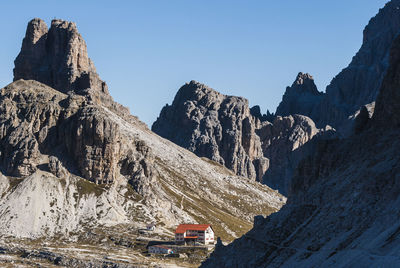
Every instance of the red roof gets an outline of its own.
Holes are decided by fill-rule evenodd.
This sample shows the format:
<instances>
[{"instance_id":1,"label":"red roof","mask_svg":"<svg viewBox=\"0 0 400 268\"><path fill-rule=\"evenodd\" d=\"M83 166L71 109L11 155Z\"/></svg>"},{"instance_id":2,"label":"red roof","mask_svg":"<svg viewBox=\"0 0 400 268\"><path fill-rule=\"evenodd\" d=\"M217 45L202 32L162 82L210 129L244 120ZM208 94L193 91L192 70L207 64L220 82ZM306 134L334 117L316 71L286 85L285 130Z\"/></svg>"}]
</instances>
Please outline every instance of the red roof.
<instances>
[{"instance_id":1,"label":"red roof","mask_svg":"<svg viewBox=\"0 0 400 268\"><path fill-rule=\"evenodd\" d=\"M176 233L184 233L188 230L201 231L205 231L208 227L212 227L211 226L210 224L180 224L177 228L175 232Z\"/></svg>"}]
</instances>

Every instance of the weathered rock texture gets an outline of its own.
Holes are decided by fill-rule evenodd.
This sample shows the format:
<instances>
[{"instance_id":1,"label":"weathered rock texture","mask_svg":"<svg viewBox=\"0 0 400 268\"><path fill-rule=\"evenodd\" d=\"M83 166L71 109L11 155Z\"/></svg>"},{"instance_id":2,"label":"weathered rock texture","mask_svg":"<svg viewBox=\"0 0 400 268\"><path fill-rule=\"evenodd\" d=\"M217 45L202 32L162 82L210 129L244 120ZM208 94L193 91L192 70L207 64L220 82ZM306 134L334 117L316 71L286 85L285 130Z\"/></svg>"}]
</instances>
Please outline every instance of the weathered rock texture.
<instances>
[{"instance_id":1,"label":"weathered rock texture","mask_svg":"<svg viewBox=\"0 0 400 268\"><path fill-rule=\"evenodd\" d=\"M240 97L226 96L202 84L193 81L180 88L172 104L164 106L156 122L152 125L152 130L161 136L168 139L200 156L206 157L220 163L239 175L245 176L262 182L284 194L288 192L292 171L303 154L297 152L296 161L290 155L313 138L316 134L324 131L316 128L314 122L308 117L299 115L287 116L262 115L258 106L249 109L247 100ZM310 76L301 74L297 80L299 87L313 85ZM319 96L314 86L311 91ZM275 119L272 123L267 119Z\"/></svg>"},{"instance_id":2,"label":"weathered rock texture","mask_svg":"<svg viewBox=\"0 0 400 268\"><path fill-rule=\"evenodd\" d=\"M180 88L173 101L172 105L166 105L162 110L159 117L152 126L152 130L161 136L170 140L181 146L190 150L199 156L203 156L215 161L227 167L237 174L251 178L261 180L263 174L268 166L268 161L262 157L261 145L258 137L255 133L256 120L250 113L247 100L240 97L226 96L198 82L192 81Z\"/></svg>"},{"instance_id":3,"label":"weathered rock texture","mask_svg":"<svg viewBox=\"0 0 400 268\"><path fill-rule=\"evenodd\" d=\"M63 94L51 89L52 94L43 94L42 89L47 88L46 86L36 82L32 82L39 92L32 91L25 82L20 81L11 86L5 87L0 93L0 130L1 156L2 168L8 175L19 176L27 176L35 172L40 162L40 145L46 141L48 130L53 127L57 122L61 112L61 108L58 102L62 99Z\"/></svg>"},{"instance_id":4,"label":"weathered rock texture","mask_svg":"<svg viewBox=\"0 0 400 268\"><path fill-rule=\"evenodd\" d=\"M257 179L286 194L290 187L290 182L294 169L300 160L306 156L311 149L298 150L320 132L318 139L325 139L338 136L330 125L339 128L340 136L346 136L361 132L373 113L374 101L377 95L388 66L389 49L393 40L400 31L400 0L393 0L387 4L369 23L364 32L364 37L362 46L348 67L334 78L324 94L318 91L311 75L300 72L292 86L287 88L282 100L275 114L262 115L258 106L253 107L250 111L250 115L246 114L247 121L235 121L238 117L232 113L225 113L235 125L222 123L218 104L215 108L213 103L221 103L224 96L211 90L203 91L201 97L182 94L175 99L171 106L166 106L153 126L153 130L160 135L192 151L198 155L205 156L223 164L238 174L254 178L254 173L249 163L256 164L259 160L243 161L242 150L234 150L230 149L243 147L245 152L248 143L241 139L239 133L246 134L242 130L251 129L249 137L254 140L253 144L258 147L260 137L262 155L257 153L257 159L262 159L266 164L261 168L255 167ZM237 137L229 141L231 148L222 143L221 128L223 127ZM232 101L236 101L239 107L244 107L242 98L227 97ZM240 167L236 163L232 163L232 159L239 159ZM250 128L243 127L248 121ZM252 134L253 128L256 135Z\"/></svg>"},{"instance_id":5,"label":"weathered rock texture","mask_svg":"<svg viewBox=\"0 0 400 268\"><path fill-rule=\"evenodd\" d=\"M15 61L14 76L14 81L21 79L34 80L41 82L64 93L71 91L79 93L83 90L89 88L95 89L108 94L107 84L101 80L96 72L95 66L88 56L87 51L86 44L82 37L78 32L75 23L59 20L52 20L50 29L48 29L46 23L40 19L36 18L29 22L24 40L23 41L21 51Z\"/></svg>"},{"instance_id":6,"label":"weathered rock texture","mask_svg":"<svg viewBox=\"0 0 400 268\"><path fill-rule=\"evenodd\" d=\"M329 127L325 129L317 129L313 121L308 117L300 115L291 115L285 117L277 116L272 124L267 121L262 123L260 127L256 131L260 138L264 157L269 158L269 169L264 173L263 182L274 189L278 189L282 194L287 195L291 185L291 179L299 161L312 152L311 147L304 148L311 140L318 139L316 140L331 138L335 136L335 131Z\"/></svg>"},{"instance_id":7,"label":"weathered rock texture","mask_svg":"<svg viewBox=\"0 0 400 268\"><path fill-rule=\"evenodd\" d=\"M87 179L97 182L112 182L116 176L117 164L120 158L125 154L120 148L121 138L119 134L119 126L106 118L107 114L103 113L101 109L89 105L83 97L79 96L71 97L35 81L19 80L2 89L0 97L0 127L2 135L0 139L3 149L1 154L3 165L6 174L16 176L28 176L34 173L43 160L43 153L47 154L68 155L73 159L77 166L80 174Z\"/></svg>"},{"instance_id":8,"label":"weathered rock texture","mask_svg":"<svg viewBox=\"0 0 400 268\"><path fill-rule=\"evenodd\" d=\"M282 116L286 116L295 114L299 114L303 115L310 116L316 104L320 103L323 93L318 91L312 76L306 73L302 73L300 72L297 76L291 87L287 87L281 102L277 108L276 115Z\"/></svg>"},{"instance_id":9,"label":"weathered rock texture","mask_svg":"<svg viewBox=\"0 0 400 268\"><path fill-rule=\"evenodd\" d=\"M78 95L67 95L38 82L30 80L17 80L1 90L0 101L0 145L0 166L5 175L16 176L19 183L5 189L12 179L5 178L0 205L0 235L5 233L17 236L32 237L62 233L66 234L87 225L84 223L111 225L121 223L136 225L158 220L170 228L181 222L196 222L199 216L212 223L227 240L237 236L248 228L251 217L257 213L268 214L279 209L285 199L267 187L234 175L226 169L214 162L210 163L197 157L188 151L160 138L130 116L122 117L100 104L92 104L86 97ZM231 225L221 225L224 217L235 217ZM108 186L98 186L94 183L106 183ZM240 200L231 197L240 195ZM239 220L241 227L236 226ZM28 224L35 221L35 225Z\"/></svg>"},{"instance_id":10,"label":"weathered rock texture","mask_svg":"<svg viewBox=\"0 0 400 268\"><path fill-rule=\"evenodd\" d=\"M363 37L363 43L360 49L354 57L348 67L344 69L335 77L327 88L323 101L319 105L311 117L321 126L327 124L331 125L336 128L341 124L352 114L362 106L375 101L389 65L389 52L393 41L400 32L400 0L393 0L385 5L374 18L372 18L364 30Z\"/></svg>"},{"instance_id":11,"label":"weathered rock texture","mask_svg":"<svg viewBox=\"0 0 400 268\"><path fill-rule=\"evenodd\" d=\"M129 230L136 229L148 222L159 222L168 233L180 222L208 222L226 240L230 240L250 229L251 218L256 214L267 215L279 209L285 201L284 197L264 186L234 174L217 163L202 159L153 133L135 117L130 115L127 109L112 100L111 96L93 84L89 88L77 86L77 82L87 71L80 72L82 65L73 63L85 54L86 47L74 24L62 21L53 21L53 26L47 34L43 21L36 19L29 23L27 33L21 53L16 61L17 80L0 90L0 196L0 236L29 237L50 237L61 233L65 238L70 234L94 228L103 228L122 224L127 225ZM48 73L56 74L50 82L55 88L30 79L34 73L37 79L45 78ZM45 52L39 48L39 41L44 36ZM91 73L93 65L88 61L86 70ZM42 51L47 57L38 57L37 51ZM20 67L21 61L26 63L24 73ZM76 49L82 52L79 57L75 58ZM38 45L29 52L29 44ZM42 73L41 67L50 69Z\"/></svg>"},{"instance_id":12,"label":"weathered rock texture","mask_svg":"<svg viewBox=\"0 0 400 268\"><path fill-rule=\"evenodd\" d=\"M400 261L398 233L400 229L398 207L400 203L399 193L400 189L400 141L398 137L400 130L399 117L400 89L399 85L400 69L400 38L397 38L392 47L390 66L385 77L377 99L374 114L370 120L368 108L360 110L360 122L364 122L363 128L355 135L347 139L322 141L318 143L314 154L303 160L296 171L292 182L293 186L287 203L279 212L264 219L258 217L252 230L228 246L219 245L209 260L204 263L202 267L385 267L397 267Z\"/></svg>"},{"instance_id":13,"label":"weathered rock texture","mask_svg":"<svg viewBox=\"0 0 400 268\"><path fill-rule=\"evenodd\" d=\"M250 107L250 112L252 116L253 116L261 122L267 121L271 122L274 120L275 116L275 115L269 112L269 110L268 109L266 114L262 114L261 111L260 106L256 105L251 108Z\"/></svg>"}]
</instances>

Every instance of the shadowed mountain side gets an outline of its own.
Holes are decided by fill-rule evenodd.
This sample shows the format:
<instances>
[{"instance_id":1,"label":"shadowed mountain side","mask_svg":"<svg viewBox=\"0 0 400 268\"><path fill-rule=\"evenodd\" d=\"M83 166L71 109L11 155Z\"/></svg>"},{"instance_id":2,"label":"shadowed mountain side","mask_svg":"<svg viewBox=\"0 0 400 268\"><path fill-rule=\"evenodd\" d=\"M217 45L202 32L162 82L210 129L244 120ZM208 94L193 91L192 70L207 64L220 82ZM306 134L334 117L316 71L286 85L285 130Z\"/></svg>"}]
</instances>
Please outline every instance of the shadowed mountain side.
<instances>
[{"instance_id":1,"label":"shadowed mountain side","mask_svg":"<svg viewBox=\"0 0 400 268\"><path fill-rule=\"evenodd\" d=\"M309 116L311 115L313 110L319 103L322 99L323 93L318 91L312 76L306 73L306 74L300 72L293 83L291 87L287 87L281 102L278 106L275 114L281 116L286 116L294 114L299 114Z\"/></svg>"},{"instance_id":2,"label":"shadowed mountain side","mask_svg":"<svg viewBox=\"0 0 400 268\"><path fill-rule=\"evenodd\" d=\"M348 66L341 71L331 82L326 89L326 93L320 95L311 82L307 86L303 85L299 87L296 83L287 89L283 98L276 111L276 115L301 114L310 117L316 123L317 127L322 128L329 125L336 129L342 136L348 136L352 133L354 114L357 114L361 107L375 101L389 65L389 53L392 42L397 37L400 32L400 0L392 0L386 4L384 8L380 9L378 14L370 20L363 33L363 42L361 47Z\"/></svg>"},{"instance_id":3,"label":"shadowed mountain side","mask_svg":"<svg viewBox=\"0 0 400 268\"><path fill-rule=\"evenodd\" d=\"M400 226L398 213L400 186L400 141L398 137L400 130L398 111L400 101L399 86L400 68L400 38L397 38L392 46L390 64L379 94L373 118L368 120L368 112L365 108L359 115L365 119L360 119L358 134L347 139L320 141L313 155L302 161L297 169L292 182L292 190L287 203L280 211L266 218L258 217L252 230L228 246L219 245L208 260L203 263L202 267L358 267L380 266L387 267L396 267L400 262L400 244L397 238Z\"/></svg>"}]
</instances>

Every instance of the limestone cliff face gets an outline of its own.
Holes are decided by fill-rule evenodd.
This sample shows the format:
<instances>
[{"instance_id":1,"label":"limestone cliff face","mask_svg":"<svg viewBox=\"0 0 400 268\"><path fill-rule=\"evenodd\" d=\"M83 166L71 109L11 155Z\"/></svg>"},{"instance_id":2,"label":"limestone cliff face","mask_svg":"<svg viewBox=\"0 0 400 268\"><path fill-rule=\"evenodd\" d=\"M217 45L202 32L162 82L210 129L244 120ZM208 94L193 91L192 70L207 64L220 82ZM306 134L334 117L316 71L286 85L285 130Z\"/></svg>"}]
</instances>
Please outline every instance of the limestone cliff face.
<instances>
[{"instance_id":1,"label":"limestone cliff face","mask_svg":"<svg viewBox=\"0 0 400 268\"><path fill-rule=\"evenodd\" d=\"M302 73L300 72L297 76L291 87L287 87L281 102L277 108L276 115L282 116L286 116L295 114L299 114L303 115L310 116L315 108L315 106L322 100L323 93L318 91L312 76L306 73Z\"/></svg>"},{"instance_id":2,"label":"limestone cliff face","mask_svg":"<svg viewBox=\"0 0 400 268\"><path fill-rule=\"evenodd\" d=\"M397 239L399 218L395 208L400 202L398 194L400 188L398 183L400 169L398 152L400 145L394 131L388 131L385 135L365 134L343 141L327 141L320 143L314 155L302 163L294 179L294 190L288 199L288 203L277 213L267 218L259 218L251 231L228 246L221 246L216 249L209 260L204 263L203 267L346 267L398 266L399 257L397 251L399 244ZM367 141L370 146L365 146Z\"/></svg>"},{"instance_id":3,"label":"limestone cliff face","mask_svg":"<svg viewBox=\"0 0 400 268\"><path fill-rule=\"evenodd\" d=\"M11 158L5 157L7 174L28 176L36 171L36 167L40 162L39 151L48 152L52 147L57 145L61 151L71 156L78 168L78 172L88 180L107 183L113 182L117 175L117 165L120 158L127 157L121 145L122 140L118 126L110 121L101 109L97 109L95 105L101 105L132 122L138 123L137 119L129 115L128 109L115 102L109 94L106 84L100 79L92 62L87 55L86 43L77 30L75 23L59 20L53 20L49 30L41 19L33 19L28 23L26 35L23 41L21 51L15 60L14 77L15 83L3 90L1 102L9 104L5 108L2 128L11 128L7 121L13 120L18 127L9 137L6 129L4 135L14 140L4 142L4 146L17 154ZM34 87L42 94L36 94L32 91ZM16 145L26 150L14 150ZM34 80L46 84L49 88L45 87ZM25 82L19 79L35 81ZM11 114L7 109L13 109ZM40 138L35 140L34 135Z\"/></svg>"},{"instance_id":4,"label":"limestone cliff face","mask_svg":"<svg viewBox=\"0 0 400 268\"><path fill-rule=\"evenodd\" d=\"M203 90L201 94L190 92L184 95L181 91L194 85L182 87L171 106L165 106L152 129L160 135L192 151L198 155L207 157L221 163L238 174L252 178L256 169L256 179L287 194L294 168L309 149L298 150L318 133L318 140L341 136L346 137L360 132L373 113L374 103L384 76L388 68L389 49L393 40L400 31L400 0L392 0L369 22L364 31L364 37L362 46L348 67L336 76L328 87L326 93L322 93L317 90L312 76L306 73L299 73L291 87L288 87L275 114L262 115L258 106L252 108L247 112L247 104L243 105L243 98L227 97L212 90ZM222 112L220 105L228 100L238 108L236 113ZM258 148L261 142L262 154L249 148ZM226 140L220 137L235 137ZM247 140L240 137L252 137ZM226 117L230 117L228 125ZM266 164L257 166L261 162ZM240 117L237 113L244 115ZM246 130L250 130L246 135Z\"/></svg>"},{"instance_id":5,"label":"limestone cliff face","mask_svg":"<svg viewBox=\"0 0 400 268\"><path fill-rule=\"evenodd\" d=\"M154 134L133 117L120 115L107 108L107 104L95 104L89 96L67 95L34 80L18 80L2 89L0 95L0 168L5 176L0 188L2 192L0 206L0 233L20 237L30 237L51 236L61 232L65 235L90 226L124 224L135 226L156 220L171 228L181 222L196 222L200 214L205 221L212 223L226 239L232 239L248 229L251 218L256 214L269 214L280 208L285 198L263 185L238 176L214 162L210 163L197 157L192 153ZM232 218L235 225L221 225L227 215ZM241 196L239 201L231 196ZM240 222L240 228L234 227ZM28 224L34 221L35 225Z\"/></svg>"},{"instance_id":6,"label":"limestone cliff face","mask_svg":"<svg viewBox=\"0 0 400 268\"><path fill-rule=\"evenodd\" d=\"M310 144L310 141L316 142L315 140L332 138L336 136L336 132L328 126L324 129L318 129L310 118L300 115L290 115L285 117L277 116L272 123L267 121L262 123L260 127L256 131L260 138L264 157L269 158L269 167L266 171L263 177L263 182L274 189L278 189L282 194L287 195L291 186L291 181L293 173L299 162L302 159L312 152L313 145Z\"/></svg>"},{"instance_id":7,"label":"limestone cliff face","mask_svg":"<svg viewBox=\"0 0 400 268\"><path fill-rule=\"evenodd\" d=\"M64 163L70 166L76 166L78 173L88 180L99 183L112 183L117 176L119 169L118 165L119 161L129 157L129 152L133 149L122 145L127 140L120 135L119 125L108 119L108 114L102 109L90 103L86 98L76 95L69 96L35 81L27 80L19 80L2 89L0 97L0 109L2 110L0 122L2 151L1 157L6 175L21 176L27 177L37 171L38 166L47 161L45 155L60 156L62 161L70 159L73 163Z\"/></svg>"},{"instance_id":8,"label":"limestone cliff face","mask_svg":"<svg viewBox=\"0 0 400 268\"><path fill-rule=\"evenodd\" d=\"M255 133L256 125L256 120L250 113L247 100L240 97L226 96L198 82L192 81L179 89L172 104L164 107L159 116L152 126L152 130L161 136L170 140L181 146L190 150L199 156L203 156L215 161L227 167L237 174L251 178L261 180L263 174L268 166L268 161L262 155L261 145L258 137Z\"/></svg>"},{"instance_id":9,"label":"limestone cliff face","mask_svg":"<svg viewBox=\"0 0 400 268\"><path fill-rule=\"evenodd\" d=\"M21 51L15 60L14 77L14 81L21 79L34 80L41 82L64 93L71 91L78 93L82 90L89 88L95 89L108 94L107 84L101 80L96 72L95 66L88 56L85 42L77 30L75 23L59 20L52 20L50 30L43 20L37 18L30 21L27 27L26 34L22 44Z\"/></svg>"},{"instance_id":10,"label":"limestone cliff face","mask_svg":"<svg viewBox=\"0 0 400 268\"><path fill-rule=\"evenodd\" d=\"M400 1L396 0L392 0L384 6L374 18L372 18L364 30L363 37L363 43L360 49L354 57L348 67L344 69L335 77L327 88L324 98L315 111L311 116L317 123L318 127L328 124L336 128L340 126L347 118L362 106L375 101L389 65L389 55L391 44L400 32Z\"/></svg>"},{"instance_id":11,"label":"limestone cliff face","mask_svg":"<svg viewBox=\"0 0 400 268\"><path fill-rule=\"evenodd\" d=\"M237 174L258 180L284 194L288 192L292 172L302 155L299 150L295 159L290 155L309 141L322 130L316 128L314 123L309 117L298 115L282 116L262 115L258 106L249 109L247 100L240 97L226 96L202 84L193 81L180 88L172 104L164 107L151 129L161 136L168 139L200 156L206 157L222 164ZM319 94L310 76L301 74L295 82L294 87L306 88L312 94ZM268 119L275 119L269 123Z\"/></svg>"},{"instance_id":12,"label":"limestone cliff face","mask_svg":"<svg viewBox=\"0 0 400 268\"><path fill-rule=\"evenodd\" d=\"M21 81L14 85L10 85L3 89L0 94L0 122L1 136L0 138L2 151L1 156L3 169L7 174L15 176L27 176L35 172L40 162L40 147L41 143L45 142L48 130L52 128L57 122L62 110L58 102L63 98L61 93L52 95L48 94L37 95L37 93L30 90L26 87L26 83ZM37 83L39 91L45 87ZM20 90L15 90L15 86L18 86Z\"/></svg>"}]
</instances>

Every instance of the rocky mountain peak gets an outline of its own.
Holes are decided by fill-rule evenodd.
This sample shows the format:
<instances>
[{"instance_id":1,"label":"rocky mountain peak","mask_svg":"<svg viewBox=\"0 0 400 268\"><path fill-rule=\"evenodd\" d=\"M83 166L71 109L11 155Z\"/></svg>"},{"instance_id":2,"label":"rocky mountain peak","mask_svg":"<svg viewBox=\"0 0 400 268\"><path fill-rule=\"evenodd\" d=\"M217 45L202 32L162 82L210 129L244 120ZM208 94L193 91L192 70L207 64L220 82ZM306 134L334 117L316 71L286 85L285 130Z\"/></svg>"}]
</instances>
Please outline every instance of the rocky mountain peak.
<instances>
[{"instance_id":1,"label":"rocky mountain peak","mask_svg":"<svg viewBox=\"0 0 400 268\"><path fill-rule=\"evenodd\" d=\"M306 73L299 72L296 78L291 87L291 88L299 90L305 92L307 92L315 94L320 94L320 92L318 91L316 86L314 82L314 79L310 74Z\"/></svg>"},{"instance_id":2,"label":"rocky mountain peak","mask_svg":"<svg viewBox=\"0 0 400 268\"><path fill-rule=\"evenodd\" d=\"M28 23L25 37L23 41L21 50L15 61L14 76L14 81L21 79L30 80L35 80L43 83L64 93L71 91L82 95L83 90L90 88L108 94L108 89L106 83L102 81L97 73L94 65L88 56L86 44L84 40L77 30L75 23L57 19L52 20L50 29L48 29L46 24L42 19L35 18Z\"/></svg>"},{"instance_id":3,"label":"rocky mountain peak","mask_svg":"<svg viewBox=\"0 0 400 268\"><path fill-rule=\"evenodd\" d=\"M25 47L28 48L29 44L36 44L40 39L43 35L47 34L48 30L48 28L45 22L39 18L33 18L28 24L26 32L26 37L23 42L23 46L27 46Z\"/></svg>"},{"instance_id":4,"label":"rocky mountain peak","mask_svg":"<svg viewBox=\"0 0 400 268\"><path fill-rule=\"evenodd\" d=\"M254 179L262 180L261 179L268 166L267 159L263 158L259 137L255 134L256 124L256 119L251 115L248 100L242 97L230 96L226 96L211 88L194 80L182 86L178 91L171 105L166 105L162 110L159 116L152 126L152 130L161 136L189 150L202 157L206 157L219 163L229 168L236 174Z\"/></svg>"},{"instance_id":5,"label":"rocky mountain peak","mask_svg":"<svg viewBox=\"0 0 400 268\"><path fill-rule=\"evenodd\" d=\"M206 85L193 80L188 83L186 83L180 88L175 97L172 105L182 104L187 101L201 102L199 103L204 106L208 106L214 100L222 98L222 94L214 90ZM216 109L218 107L213 107Z\"/></svg>"},{"instance_id":6,"label":"rocky mountain peak","mask_svg":"<svg viewBox=\"0 0 400 268\"><path fill-rule=\"evenodd\" d=\"M394 0L388 3L370 23L365 32L364 43L348 68L344 69L332 82L330 89L320 105L324 105L329 119L338 122L350 111L345 108L351 103L358 103L353 109L369 100L375 100L372 96L378 94L376 101L366 104L353 116L355 134L341 139L324 139L317 141L310 155L299 162L293 175L287 205L277 213L265 219L257 218L251 231L228 246L219 246L201 267L346 267L399 266L399 257L393 254L399 246L398 214L393 212L393 207L387 204L399 204L399 197L400 143L398 138L400 122L400 38L397 34L400 18L400 1ZM335 100L334 95L341 98ZM390 53L386 54L391 46Z\"/></svg>"},{"instance_id":7,"label":"rocky mountain peak","mask_svg":"<svg viewBox=\"0 0 400 268\"><path fill-rule=\"evenodd\" d=\"M71 22L59 19L53 19L51 22L51 26L57 28L68 29L69 32L75 32L79 34L77 30L76 24L73 22Z\"/></svg>"},{"instance_id":8,"label":"rocky mountain peak","mask_svg":"<svg viewBox=\"0 0 400 268\"><path fill-rule=\"evenodd\" d=\"M279 212L264 219L260 217L255 218L253 229L229 245L217 247L208 260L201 267L347 267L398 266L398 256L393 257L393 253L399 247L398 234L398 216L389 204L398 204L400 200L399 196L400 160L399 154L400 144L398 137L400 124L400 36L394 40L390 53L390 64L382 83L374 110L373 104L362 106L356 119L356 134L346 138L321 140L315 146L312 154L300 161L294 173L287 203ZM370 116L373 111L373 116L370 123ZM369 125L369 131L363 131ZM281 120L278 116L276 121Z\"/></svg>"},{"instance_id":9,"label":"rocky mountain peak","mask_svg":"<svg viewBox=\"0 0 400 268\"><path fill-rule=\"evenodd\" d=\"M322 97L322 93L318 91L313 78L310 74L300 72L297 76L291 87L287 87L281 102L278 107L276 111L276 115L285 116L295 114L310 115L315 106L319 103Z\"/></svg>"},{"instance_id":10,"label":"rocky mountain peak","mask_svg":"<svg viewBox=\"0 0 400 268\"><path fill-rule=\"evenodd\" d=\"M67 237L69 232L99 225L110 227L119 224L128 224L131 229L158 220L172 229L180 222L196 222L198 215L203 214L208 218L201 219L217 227L220 234L231 239L247 230L220 224L227 213L220 213L222 209L232 211L234 227L239 220L241 225L250 227L250 221L255 214L268 214L280 208L285 199L277 193L257 183L235 176L232 172L213 162L204 160L156 135L131 117L119 115L120 108L110 109L106 102L90 100L91 95L65 94L37 81L20 79L0 90L0 227L0 235L6 234L19 237L48 237L61 232ZM239 215L237 201L227 194L240 193L242 205L250 213ZM217 212L211 212L215 206Z\"/></svg>"},{"instance_id":11,"label":"rocky mountain peak","mask_svg":"<svg viewBox=\"0 0 400 268\"><path fill-rule=\"evenodd\" d=\"M397 35L398 31L399 21L397 18L400 12L400 0L391 0L386 3L384 7L380 9L377 15L370 20L368 24L365 28L363 32L363 43L372 42L383 37L379 36L383 33L392 35ZM381 52L387 52L386 50Z\"/></svg>"},{"instance_id":12,"label":"rocky mountain peak","mask_svg":"<svg viewBox=\"0 0 400 268\"><path fill-rule=\"evenodd\" d=\"M290 114L301 114L310 117L316 123L317 127L322 128L328 125L332 126L343 136L348 136L351 132L354 116L359 111L362 106L367 105L375 101L378 95L384 77L389 65L389 53L393 40L400 34L400 0L391 0L383 8L379 10L378 14L369 21L363 32L363 42L361 47L351 61L349 65L345 68L336 76L332 80L326 89L326 93L312 94L317 92L313 82L308 79L307 75L300 73L292 86L287 88L282 100L276 111L276 115L286 116Z\"/></svg>"},{"instance_id":13,"label":"rocky mountain peak","mask_svg":"<svg viewBox=\"0 0 400 268\"><path fill-rule=\"evenodd\" d=\"M362 106L375 101L377 97L389 65L389 56L392 43L400 32L400 0L391 0L369 22L363 32L363 43L360 49L352 59L351 63L336 76L326 88L326 93L323 99L310 117L316 122L318 126L330 125L341 131L344 122Z\"/></svg>"}]
</instances>

